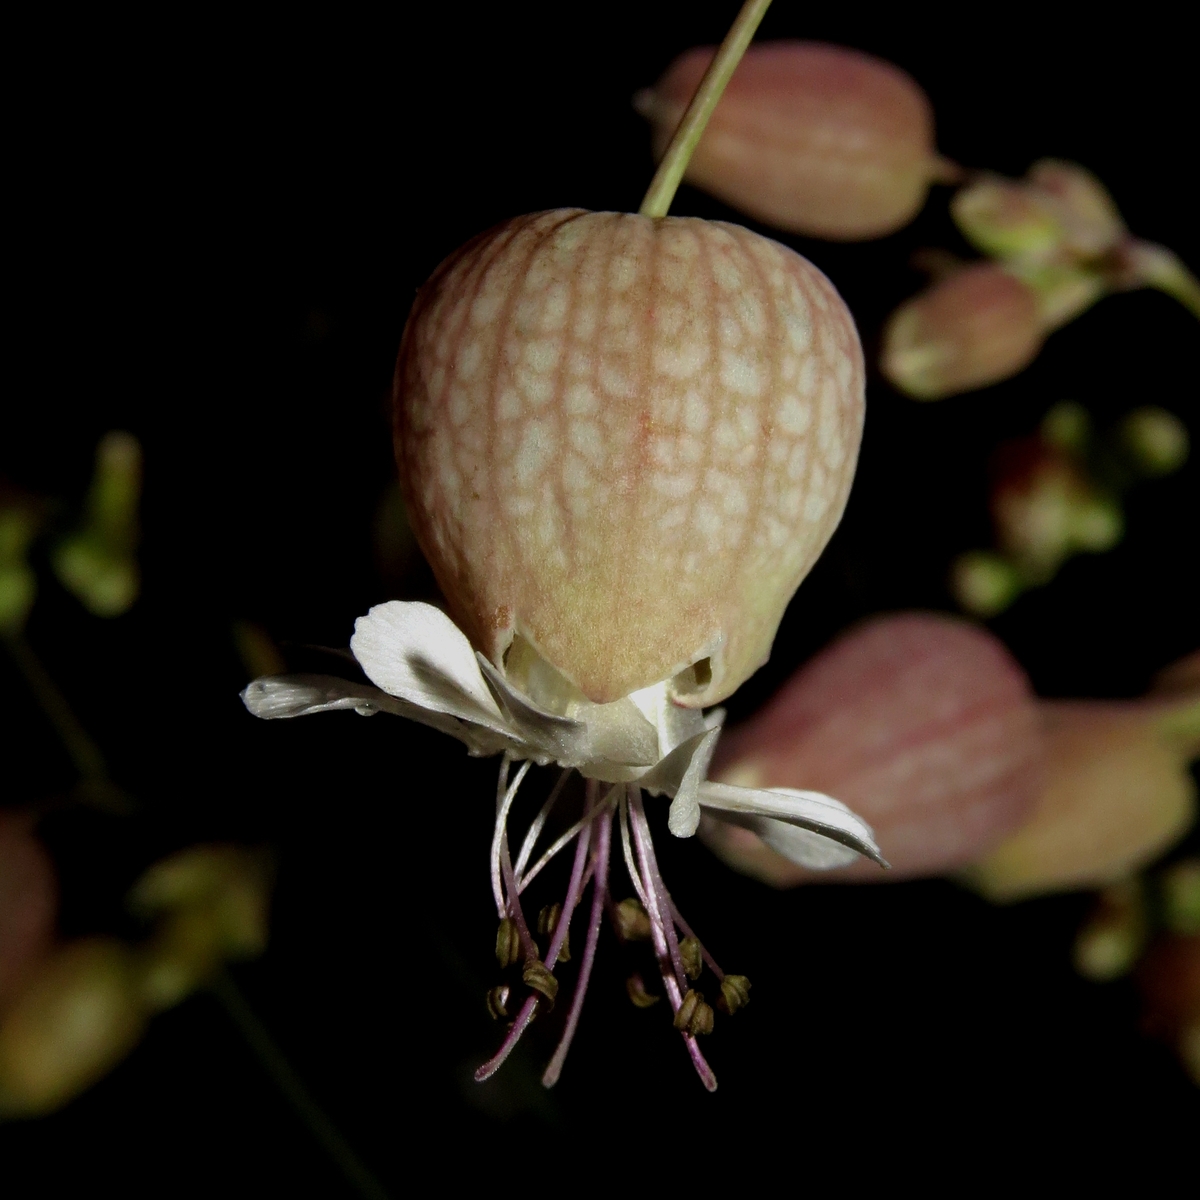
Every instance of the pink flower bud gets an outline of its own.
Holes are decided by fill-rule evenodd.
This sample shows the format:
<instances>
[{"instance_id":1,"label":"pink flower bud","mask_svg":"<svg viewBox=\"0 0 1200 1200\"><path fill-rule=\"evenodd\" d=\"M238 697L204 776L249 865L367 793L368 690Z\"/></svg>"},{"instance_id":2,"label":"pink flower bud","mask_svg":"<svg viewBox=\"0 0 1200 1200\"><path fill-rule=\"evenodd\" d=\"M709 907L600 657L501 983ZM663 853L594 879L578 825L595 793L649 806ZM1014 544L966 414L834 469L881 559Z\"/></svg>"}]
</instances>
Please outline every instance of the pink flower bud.
<instances>
[{"instance_id":1,"label":"pink flower bud","mask_svg":"<svg viewBox=\"0 0 1200 1200\"><path fill-rule=\"evenodd\" d=\"M1044 325L1036 291L1000 266L983 261L953 272L903 304L891 315L884 331L881 367L889 382L915 399L934 400L994 384L1020 372L1036 358L1044 341Z\"/></svg>"},{"instance_id":2,"label":"pink flower bud","mask_svg":"<svg viewBox=\"0 0 1200 1200\"><path fill-rule=\"evenodd\" d=\"M1038 794L1040 742L1036 706L1025 674L995 637L963 621L931 614L911 613L875 618L841 637L795 674L762 711L728 734L719 749L713 777L748 786L784 786L820 790L845 802L870 823L893 870L884 878L895 879L938 873L970 861L1021 824ZM779 887L818 878L774 855L750 832L713 823L705 832L710 845L732 865ZM873 878L857 866L820 875L824 878Z\"/></svg>"},{"instance_id":3,"label":"pink flower bud","mask_svg":"<svg viewBox=\"0 0 1200 1200\"><path fill-rule=\"evenodd\" d=\"M53 942L57 902L57 889L53 867L44 849L31 831L31 820L23 814L3 811L0 815L0 1013L20 990L24 981L37 962L49 952Z\"/></svg>"},{"instance_id":4,"label":"pink flower bud","mask_svg":"<svg viewBox=\"0 0 1200 1200\"><path fill-rule=\"evenodd\" d=\"M740 227L696 220L563 210L517 218L467 244L443 264L420 292L404 334L395 380L396 455L413 529L459 625L496 666L527 664L529 647L592 701L609 702L669 678L679 701L695 708L726 697L766 659L784 607L838 523L853 475L863 418L863 366L854 322L827 278L796 253Z\"/></svg>"},{"instance_id":5,"label":"pink flower bud","mask_svg":"<svg viewBox=\"0 0 1200 1200\"><path fill-rule=\"evenodd\" d=\"M923 206L931 182L956 178L957 169L939 158L935 150L932 108L914 79L890 63L845 47L791 41L752 44L733 76L689 164L685 179L757 219L791 232L839 240L857 240L883 236L907 224ZM634 103L652 125L655 156L660 158L713 56L712 46L691 49L675 61L653 89L639 94Z\"/></svg>"}]
</instances>

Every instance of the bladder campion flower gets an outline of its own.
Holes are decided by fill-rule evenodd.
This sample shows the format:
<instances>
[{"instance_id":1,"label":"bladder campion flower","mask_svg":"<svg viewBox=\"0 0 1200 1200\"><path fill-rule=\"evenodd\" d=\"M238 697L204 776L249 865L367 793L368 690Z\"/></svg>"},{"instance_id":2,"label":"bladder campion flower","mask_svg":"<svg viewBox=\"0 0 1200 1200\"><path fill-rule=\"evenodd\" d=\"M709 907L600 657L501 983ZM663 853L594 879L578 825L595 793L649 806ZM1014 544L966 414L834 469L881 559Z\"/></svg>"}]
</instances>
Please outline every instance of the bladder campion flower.
<instances>
[{"instance_id":1,"label":"bladder campion flower","mask_svg":"<svg viewBox=\"0 0 1200 1200\"><path fill-rule=\"evenodd\" d=\"M642 794L670 796L668 827L677 837L695 834L702 812L761 831L795 860L816 867L841 865L862 854L882 862L869 827L839 802L815 792L737 787L705 780L724 714L711 710L765 661L785 606L838 523L853 476L863 418L864 370L854 322L828 279L794 252L736 226L664 216L674 184L655 181L641 215L562 210L519 217L476 238L447 259L418 294L401 342L394 387L396 456L413 530L448 601L450 616L427 604L392 601L359 618L350 648L374 687L319 676L257 679L242 695L259 717L287 717L338 708L403 714L457 737L476 755L501 754L490 868L502 970L521 964L520 983L495 987L487 1000L494 1017L512 1019L500 1052L476 1074L482 1080L497 1070L534 1016L554 1003L572 915L590 880L593 896L579 975L562 1039L543 1081L555 1082L577 1025L608 896L613 820L680 1034L706 1087L717 1086L695 1038L713 1028L713 1010L697 984L704 964L713 972L727 1013L747 1003L749 982L723 974L680 916L659 874ZM536 931L549 943L543 955L522 909L522 894L553 856L575 845L567 895L540 915ZM518 788L533 763L565 769L513 858L507 828ZM581 815L535 860L538 840L572 770L587 780Z\"/></svg>"}]
</instances>

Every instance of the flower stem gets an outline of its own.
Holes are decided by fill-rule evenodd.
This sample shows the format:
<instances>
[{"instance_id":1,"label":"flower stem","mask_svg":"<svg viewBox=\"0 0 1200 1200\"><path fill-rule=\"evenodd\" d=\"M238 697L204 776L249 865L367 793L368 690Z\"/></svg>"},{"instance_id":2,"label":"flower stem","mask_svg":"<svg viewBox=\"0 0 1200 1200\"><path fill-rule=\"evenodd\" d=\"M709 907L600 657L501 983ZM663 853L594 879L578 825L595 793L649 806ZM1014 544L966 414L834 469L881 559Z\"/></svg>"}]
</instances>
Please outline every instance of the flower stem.
<instances>
[{"instance_id":1,"label":"flower stem","mask_svg":"<svg viewBox=\"0 0 1200 1200\"><path fill-rule=\"evenodd\" d=\"M666 216L695 149L718 102L772 0L745 0L741 10L717 52L689 105L659 165L639 210L640 215L658 218Z\"/></svg>"},{"instance_id":2,"label":"flower stem","mask_svg":"<svg viewBox=\"0 0 1200 1200\"><path fill-rule=\"evenodd\" d=\"M211 990L260 1062L286 1099L357 1191L369 1200L388 1200L387 1193L377 1179L363 1163L310 1094L230 976L222 971L211 985Z\"/></svg>"},{"instance_id":3,"label":"flower stem","mask_svg":"<svg viewBox=\"0 0 1200 1200\"><path fill-rule=\"evenodd\" d=\"M86 730L47 670L24 637L18 633L5 636L3 640L13 660L42 711L53 727L80 778L79 798L104 810L125 815L133 806L127 794L111 781L106 761L99 747Z\"/></svg>"}]
</instances>

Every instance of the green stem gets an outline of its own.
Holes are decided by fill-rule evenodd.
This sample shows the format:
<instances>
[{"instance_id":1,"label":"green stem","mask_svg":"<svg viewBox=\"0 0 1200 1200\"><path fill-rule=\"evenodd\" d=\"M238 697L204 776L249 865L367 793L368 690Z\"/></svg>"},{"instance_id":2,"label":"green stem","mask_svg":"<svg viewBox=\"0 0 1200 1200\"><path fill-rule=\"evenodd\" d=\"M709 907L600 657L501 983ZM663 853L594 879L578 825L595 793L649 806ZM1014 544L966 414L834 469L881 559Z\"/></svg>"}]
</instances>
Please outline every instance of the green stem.
<instances>
[{"instance_id":1,"label":"green stem","mask_svg":"<svg viewBox=\"0 0 1200 1200\"><path fill-rule=\"evenodd\" d=\"M108 769L100 749L84 728L33 650L20 634L11 634L3 640L42 710L55 729L81 778L88 783L107 784L109 779Z\"/></svg>"},{"instance_id":2,"label":"green stem","mask_svg":"<svg viewBox=\"0 0 1200 1200\"><path fill-rule=\"evenodd\" d=\"M693 153L718 102L772 0L745 0L742 8L704 76L660 163L639 210L641 215L657 218L666 216Z\"/></svg>"},{"instance_id":3,"label":"green stem","mask_svg":"<svg viewBox=\"0 0 1200 1200\"><path fill-rule=\"evenodd\" d=\"M211 985L211 989L253 1052L286 1099L359 1193L370 1200L388 1200L387 1193L377 1179L358 1157L329 1118L317 1104L230 976L222 971Z\"/></svg>"}]
</instances>

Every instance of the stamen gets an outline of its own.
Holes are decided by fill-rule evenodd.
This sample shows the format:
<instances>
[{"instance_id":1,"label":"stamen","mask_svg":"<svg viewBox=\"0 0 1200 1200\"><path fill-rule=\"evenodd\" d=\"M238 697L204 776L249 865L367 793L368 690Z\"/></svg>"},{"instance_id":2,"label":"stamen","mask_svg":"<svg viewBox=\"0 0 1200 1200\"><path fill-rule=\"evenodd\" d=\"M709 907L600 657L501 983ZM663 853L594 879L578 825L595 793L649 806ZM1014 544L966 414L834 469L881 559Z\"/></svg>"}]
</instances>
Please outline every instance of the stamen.
<instances>
[{"instance_id":1,"label":"stamen","mask_svg":"<svg viewBox=\"0 0 1200 1200\"><path fill-rule=\"evenodd\" d=\"M589 780L587 799L589 825L579 837L570 881L561 916L545 958L540 964L546 974L552 976L551 966L556 962L566 937L570 919L579 899L581 883L589 849L591 828L590 820L595 814L593 806L597 785ZM494 1074L508 1057L533 1018L542 988L526 999L499 1051L476 1071L474 1077L477 1082L483 1082ZM507 840L504 839L502 858L514 905L514 917L524 926L523 916L517 917L521 910L511 865L507 852ZM526 982L530 984L532 962L526 966ZM545 985L545 975L538 975L537 981Z\"/></svg>"},{"instance_id":2,"label":"stamen","mask_svg":"<svg viewBox=\"0 0 1200 1200\"><path fill-rule=\"evenodd\" d=\"M579 835L595 816L595 812L589 811L557 839L518 883L518 892L524 892L529 884L552 859L574 838ZM614 794L622 785L615 785L606 795L601 804L602 808L610 807ZM589 785L596 782L589 780Z\"/></svg>"},{"instance_id":3,"label":"stamen","mask_svg":"<svg viewBox=\"0 0 1200 1200\"><path fill-rule=\"evenodd\" d=\"M638 1008L648 1008L661 1001L661 996L648 993L640 973L635 972L626 979L626 991L631 1002Z\"/></svg>"},{"instance_id":4,"label":"stamen","mask_svg":"<svg viewBox=\"0 0 1200 1200\"><path fill-rule=\"evenodd\" d=\"M640 790L634 785L628 785L630 815L639 858L646 874L644 903L650 917L655 950L663 980L673 1012L679 1013L683 998L679 980L670 969L671 964L666 932L658 902L657 888L648 868L648 858L652 862L652 848L649 842L649 832L640 798ZM706 1089L713 1093L717 1087L717 1080L691 1032L681 1031L684 1042L696 1070ZM673 941L674 931L673 926L669 926Z\"/></svg>"},{"instance_id":5,"label":"stamen","mask_svg":"<svg viewBox=\"0 0 1200 1200\"><path fill-rule=\"evenodd\" d=\"M649 905L646 893L642 885L639 869L635 865L631 847L628 820L628 808L626 796L622 794L619 804L620 829L623 853L627 872L642 904L644 910L648 911Z\"/></svg>"},{"instance_id":6,"label":"stamen","mask_svg":"<svg viewBox=\"0 0 1200 1200\"><path fill-rule=\"evenodd\" d=\"M502 919L506 916L506 906L501 880L501 844L506 841L506 825L508 814L519 787L532 764L530 760L524 760L511 784L507 784L507 778L512 759L511 752L506 752L502 758L497 787L497 812L491 851L491 876L498 917Z\"/></svg>"},{"instance_id":7,"label":"stamen","mask_svg":"<svg viewBox=\"0 0 1200 1200\"><path fill-rule=\"evenodd\" d=\"M542 1082L545 1087L552 1087L558 1081L578 1024L595 957L604 908L607 900L612 818L611 809L605 808L595 819L593 825L596 835L596 849L591 868L594 873L594 885L591 911L586 941L574 994L563 1033L555 1052L543 1075Z\"/></svg>"},{"instance_id":8,"label":"stamen","mask_svg":"<svg viewBox=\"0 0 1200 1200\"><path fill-rule=\"evenodd\" d=\"M694 981L699 978L703 967L703 961L700 941L693 936L684 938L680 943L680 952L686 976L690 980Z\"/></svg>"},{"instance_id":9,"label":"stamen","mask_svg":"<svg viewBox=\"0 0 1200 1200\"><path fill-rule=\"evenodd\" d=\"M719 981L725 979L725 974L691 928L684 919L668 893L667 898L673 920L683 933L687 939L694 939L699 945L703 960L709 967Z\"/></svg>"},{"instance_id":10,"label":"stamen","mask_svg":"<svg viewBox=\"0 0 1200 1200\"><path fill-rule=\"evenodd\" d=\"M559 778L546 801L531 824L523 840L514 869L519 880L524 870L538 838L552 809L557 801L567 780L573 771L570 767L562 771Z\"/></svg>"},{"instance_id":11,"label":"stamen","mask_svg":"<svg viewBox=\"0 0 1200 1200\"><path fill-rule=\"evenodd\" d=\"M634 785L628 785L631 824L644 876L643 883L653 903L647 906L651 919L659 924L665 937L671 963L681 993L687 989L686 977L673 922L669 917L670 911L666 890L659 873L639 788Z\"/></svg>"}]
</instances>

